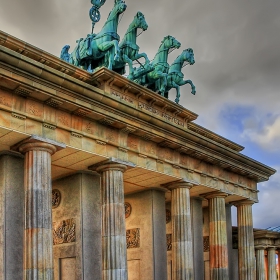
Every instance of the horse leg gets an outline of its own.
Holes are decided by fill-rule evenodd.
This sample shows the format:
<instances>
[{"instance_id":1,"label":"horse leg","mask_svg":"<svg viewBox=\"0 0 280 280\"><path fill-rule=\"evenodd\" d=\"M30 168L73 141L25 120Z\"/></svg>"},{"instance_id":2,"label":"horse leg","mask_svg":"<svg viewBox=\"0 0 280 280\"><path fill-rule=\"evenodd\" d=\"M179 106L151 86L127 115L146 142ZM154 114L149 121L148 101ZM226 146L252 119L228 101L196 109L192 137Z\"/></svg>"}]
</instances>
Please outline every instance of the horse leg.
<instances>
[{"instance_id":1,"label":"horse leg","mask_svg":"<svg viewBox=\"0 0 280 280\"><path fill-rule=\"evenodd\" d=\"M139 53L141 54L137 53L135 56L134 60L136 60L142 57L146 58L145 59L145 65L149 64L150 62L150 61L145 53Z\"/></svg>"},{"instance_id":2,"label":"horse leg","mask_svg":"<svg viewBox=\"0 0 280 280\"><path fill-rule=\"evenodd\" d=\"M176 89L176 94L175 103L179 104L180 98L180 86L175 83L172 83L172 87Z\"/></svg>"},{"instance_id":3,"label":"horse leg","mask_svg":"<svg viewBox=\"0 0 280 280\"><path fill-rule=\"evenodd\" d=\"M162 97L163 95L164 97L165 90L167 86L167 74L165 73L161 73L163 74L161 78L159 79L160 83L160 87L159 91Z\"/></svg>"},{"instance_id":4,"label":"horse leg","mask_svg":"<svg viewBox=\"0 0 280 280\"><path fill-rule=\"evenodd\" d=\"M128 64L129 68L129 74L128 78L131 79L133 78L134 74L133 61L125 54L124 53L123 58L122 56L124 62Z\"/></svg>"},{"instance_id":5,"label":"horse leg","mask_svg":"<svg viewBox=\"0 0 280 280\"><path fill-rule=\"evenodd\" d=\"M115 54L114 59L116 61L120 61L120 55L119 42L116 40L111 41L113 42L114 46L114 50Z\"/></svg>"},{"instance_id":6,"label":"horse leg","mask_svg":"<svg viewBox=\"0 0 280 280\"><path fill-rule=\"evenodd\" d=\"M191 92L194 96L196 93L196 89L192 81L190 80L180 80L182 81L178 82L178 85L183 86L181 85L190 84L192 91Z\"/></svg>"}]
</instances>

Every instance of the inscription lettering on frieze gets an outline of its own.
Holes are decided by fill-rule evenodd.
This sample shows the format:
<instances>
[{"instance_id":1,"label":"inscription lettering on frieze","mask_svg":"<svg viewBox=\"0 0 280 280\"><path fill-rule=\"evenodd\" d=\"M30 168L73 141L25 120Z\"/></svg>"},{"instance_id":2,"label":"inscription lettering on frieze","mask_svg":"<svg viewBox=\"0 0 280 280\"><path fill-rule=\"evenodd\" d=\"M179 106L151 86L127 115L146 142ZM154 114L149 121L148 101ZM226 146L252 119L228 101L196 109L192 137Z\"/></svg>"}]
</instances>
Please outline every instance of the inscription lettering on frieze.
<instances>
[{"instance_id":1,"label":"inscription lettering on frieze","mask_svg":"<svg viewBox=\"0 0 280 280\"><path fill-rule=\"evenodd\" d=\"M128 96L115 91L112 91L111 93L112 95L117 97L124 101L125 101L132 104L134 103L132 98L131 98Z\"/></svg>"},{"instance_id":2,"label":"inscription lettering on frieze","mask_svg":"<svg viewBox=\"0 0 280 280\"><path fill-rule=\"evenodd\" d=\"M164 112L161 112L155 108L147 104L140 102L138 104L139 109L143 109L146 110L155 115L161 116L162 117L168 121L184 127L184 122L179 120L179 119L173 117Z\"/></svg>"},{"instance_id":3,"label":"inscription lettering on frieze","mask_svg":"<svg viewBox=\"0 0 280 280\"><path fill-rule=\"evenodd\" d=\"M60 222L54 222L53 225L53 245L57 245L59 244L75 242L76 240L76 226L75 219L67 219Z\"/></svg>"},{"instance_id":4,"label":"inscription lettering on frieze","mask_svg":"<svg viewBox=\"0 0 280 280\"><path fill-rule=\"evenodd\" d=\"M140 109L144 109L154 114L159 115L159 111L153 107L141 102L140 101L138 106Z\"/></svg>"},{"instance_id":5,"label":"inscription lettering on frieze","mask_svg":"<svg viewBox=\"0 0 280 280\"><path fill-rule=\"evenodd\" d=\"M172 122L178 125L183 126L184 126L184 122L179 120L180 119L177 119L165 113L162 113L162 117L169 121L170 122Z\"/></svg>"},{"instance_id":6,"label":"inscription lettering on frieze","mask_svg":"<svg viewBox=\"0 0 280 280\"><path fill-rule=\"evenodd\" d=\"M127 249L135 248L139 248L140 246L140 228L136 228L134 229L126 230L126 237Z\"/></svg>"}]
</instances>

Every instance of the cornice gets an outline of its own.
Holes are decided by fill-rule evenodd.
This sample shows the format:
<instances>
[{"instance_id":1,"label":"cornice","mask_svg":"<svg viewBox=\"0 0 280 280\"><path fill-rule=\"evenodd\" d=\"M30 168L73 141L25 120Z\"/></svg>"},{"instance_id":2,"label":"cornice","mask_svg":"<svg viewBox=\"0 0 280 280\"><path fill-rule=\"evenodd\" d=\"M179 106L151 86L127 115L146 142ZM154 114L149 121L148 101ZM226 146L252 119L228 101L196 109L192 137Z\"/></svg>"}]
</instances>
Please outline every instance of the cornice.
<instances>
[{"instance_id":1,"label":"cornice","mask_svg":"<svg viewBox=\"0 0 280 280\"><path fill-rule=\"evenodd\" d=\"M211 139L229 148L238 152L241 152L244 148L244 147L233 142L211 131L197 124L193 123L189 123L188 128L193 131L209 139Z\"/></svg>"}]
</instances>

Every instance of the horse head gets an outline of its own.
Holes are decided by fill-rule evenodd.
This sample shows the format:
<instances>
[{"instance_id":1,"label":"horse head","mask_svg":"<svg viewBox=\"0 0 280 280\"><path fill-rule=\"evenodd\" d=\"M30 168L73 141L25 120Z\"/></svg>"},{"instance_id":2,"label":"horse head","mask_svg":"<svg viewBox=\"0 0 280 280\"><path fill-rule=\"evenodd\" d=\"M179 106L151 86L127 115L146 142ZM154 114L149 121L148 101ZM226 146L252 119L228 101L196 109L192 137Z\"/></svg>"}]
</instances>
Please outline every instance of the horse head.
<instances>
[{"instance_id":1,"label":"horse head","mask_svg":"<svg viewBox=\"0 0 280 280\"><path fill-rule=\"evenodd\" d=\"M113 8L112 12L117 14L121 14L122 13L126 10L127 6L123 0L115 0L114 8Z\"/></svg>"},{"instance_id":2,"label":"horse head","mask_svg":"<svg viewBox=\"0 0 280 280\"><path fill-rule=\"evenodd\" d=\"M137 12L137 13L134 18L134 25L136 28L140 28L144 31L146 31L148 29L148 25L145 19L145 17L142 12Z\"/></svg>"},{"instance_id":3,"label":"horse head","mask_svg":"<svg viewBox=\"0 0 280 280\"><path fill-rule=\"evenodd\" d=\"M192 48L187 48L189 49L185 49L182 54L182 58L183 60L188 62L191 65L193 65L195 62L193 50Z\"/></svg>"},{"instance_id":4,"label":"horse head","mask_svg":"<svg viewBox=\"0 0 280 280\"><path fill-rule=\"evenodd\" d=\"M165 48L172 49L176 48L176 49L180 48L181 44L180 42L176 40L173 36L167 35L169 36L164 37L163 41L161 42L164 46Z\"/></svg>"}]
</instances>

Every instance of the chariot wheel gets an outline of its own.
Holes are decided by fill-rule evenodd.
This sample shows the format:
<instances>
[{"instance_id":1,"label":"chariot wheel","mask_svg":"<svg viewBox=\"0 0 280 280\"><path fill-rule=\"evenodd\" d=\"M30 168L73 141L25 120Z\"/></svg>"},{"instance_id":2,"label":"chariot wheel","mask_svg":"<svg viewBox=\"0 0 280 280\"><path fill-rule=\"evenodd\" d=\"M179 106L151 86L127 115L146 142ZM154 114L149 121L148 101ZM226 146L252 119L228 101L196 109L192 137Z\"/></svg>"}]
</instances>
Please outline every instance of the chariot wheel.
<instances>
[{"instance_id":1,"label":"chariot wheel","mask_svg":"<svg viewBox=\"0 0 280 280\"><path fill-rule=\"evenodd\" d=\"M93 21L91 22L97 23L100 19L100 13L97 7L95 6L94 6L90 9L89 13L90 19Z\"/></svg>"}]
</instances>

